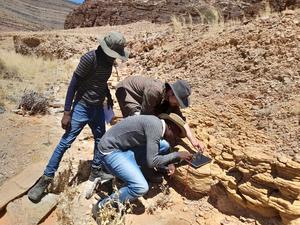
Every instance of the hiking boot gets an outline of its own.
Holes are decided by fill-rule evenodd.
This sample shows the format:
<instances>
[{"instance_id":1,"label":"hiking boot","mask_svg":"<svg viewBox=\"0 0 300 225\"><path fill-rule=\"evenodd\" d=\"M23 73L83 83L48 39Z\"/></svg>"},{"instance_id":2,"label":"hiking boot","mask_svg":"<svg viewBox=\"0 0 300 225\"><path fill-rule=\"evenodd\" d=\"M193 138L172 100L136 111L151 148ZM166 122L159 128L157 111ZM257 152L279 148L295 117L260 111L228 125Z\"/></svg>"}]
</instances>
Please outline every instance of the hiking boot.
<instances>
[{"instance_id":1,"label":"hiking boot","mask_svg":"<svg viewBox=\"0 0 300 225\"><path fill-rule=\"evenodd\" d=\"M91 169L91 173L90 174L89 179L86 184L85 191L85 198L88 199L92 197L93 193L96 188L98 184L102 184L101 185L113 179L114 177L114 176L108 173L102 169L103 168L97 169L92 167Z\"/></svg>"},{"instance_id":2,"label":"hiking boot","mask_svg":"<svg viewBox=\"0 0 300 225\"><path fill-rule=\"evenodd\" d=\"M30 189L28 193L28 197L32 202L36 203L40 201L43 196L44 191L46 190L49 185L53 180L53 177L49 177L45 175L43 175L35 185Z\"/></svg>"},{"instance_id":3,"label":"hiking boot","mask_svg":"<svg viewBox=\"0 0 300 225\"><path fill-rule=\"evenodd\" d=\"M148 180L148 182L153 183L159 184L163 182L163 176L158 174L154 174L156 175L153 175L146 177L146 180Z\"/></svg>"},{"instance_id":4,"label":"hiking boot","mask_svg":"<svg viewBox=\"0 0 300 225\"><path fill-rule=\"evenodd\" d=\"M148 182L155 183L162 183L163 181L163 174L161 172L154 170L156 169L150 168L143 168L142 171L144 176Z\"/></svg>"},{"instance_id":5,"label":"hiking boot","mask_svg":"<svg viewBox=\"0 0 300 225\"><path fill-rule=\"evenodd\" d=\"M100 177L101 184L102 184L108 181L113 179L115 177L109 173L104 169L100 167L101 168L93 168L92 166L89 178L90 181L93 181L98 178L99 179Z\"/></svg>"}]
</instances>

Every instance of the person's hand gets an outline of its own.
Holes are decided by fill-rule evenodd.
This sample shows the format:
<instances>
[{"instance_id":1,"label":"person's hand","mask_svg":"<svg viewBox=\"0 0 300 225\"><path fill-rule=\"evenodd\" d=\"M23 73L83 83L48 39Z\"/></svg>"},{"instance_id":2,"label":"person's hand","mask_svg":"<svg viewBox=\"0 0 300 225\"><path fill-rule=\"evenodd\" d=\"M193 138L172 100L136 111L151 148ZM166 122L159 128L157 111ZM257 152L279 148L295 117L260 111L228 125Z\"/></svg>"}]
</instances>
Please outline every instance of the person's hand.
<instances>
[{"instance_id":1,"label":"person's hand","mask_svg":"<svg viewBox=\"0 0 300 225\"><path fill-rule=\"evenodd\" d=\"M63 115L63 117L61 121L61 126L64 130L68 130L70 128L71 120L71 112L65 111Z\"/></svg>"},{"instance_id":2,"label":"person's hand","mask_svg":"<svg viewBox=\"0 0 300 225\"><path fill-rule=\"evenodd\" d=\"M107 108L110 109L111 108L112 109L114 104L113 101L113 99L111 98L107 98Z\"/></svg>"},{"instance_id":3,"label":"person's hand","mask_svg":"<svg viewBox=\"0 0 300 225\"><path fill-rule=\"evenodd\" d=\"M185 151L179 151L178 154L179 152L179 156L181 160L191 161L189 160L191 160L193 155L189 152Z\"/></svg>"},{"instance_id":4,"label":"person's hand","mask_svg":"<svg viewBox=\"0 0 300 225\"><path fill-rule=\"evenodd\" d=\"M170 164L168 165L167 174L168 176L172 176L175 172L176 169L174 164Z\"/></svg>"},{"instance_id":5,"label":"person's hand","mask_svg":"<svg viewBox=\"0 0 300 225\"><path fill-rule=\"evenodd\" d=\"M191 143L195 149L196 149L200 152L202 153L203 151L204 153L205 147L198 139L194 138L191 140Z\"/></svg>"}]
</instances>

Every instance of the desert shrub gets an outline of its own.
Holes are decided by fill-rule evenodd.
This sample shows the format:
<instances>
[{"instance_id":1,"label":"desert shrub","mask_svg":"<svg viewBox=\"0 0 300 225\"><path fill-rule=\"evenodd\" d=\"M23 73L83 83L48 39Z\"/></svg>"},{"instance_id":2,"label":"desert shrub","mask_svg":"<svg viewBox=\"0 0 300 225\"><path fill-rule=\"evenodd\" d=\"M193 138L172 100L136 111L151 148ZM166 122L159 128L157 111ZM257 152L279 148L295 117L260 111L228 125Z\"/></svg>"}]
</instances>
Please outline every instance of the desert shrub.
<instances>
[{"instance_id":1,"label":"desert shrub","mask_svg":"<svg viewBox=\"0 0 300 225\"><path fill-rule=\"evenodd\" d=\"M30 115L41 114L43 115L47 113L48 111L48 99L43 96L43 95L32 90L25 90L23 96L22 96L19 104L18 109L20 109L24 112L29 114Z\"/></svg>"},{"instance_id":2,"label":"desert shrub","mask_svg":"<svg viewBox=\"0 0 300 225\"><path fill-rule=\"evenodd\" d=\"M16 67L9 68L1 58L0 59L0 78L5 79L15 79L21 81L23 80L21 79L18 71Z\"/></svg>"}]
</instances>

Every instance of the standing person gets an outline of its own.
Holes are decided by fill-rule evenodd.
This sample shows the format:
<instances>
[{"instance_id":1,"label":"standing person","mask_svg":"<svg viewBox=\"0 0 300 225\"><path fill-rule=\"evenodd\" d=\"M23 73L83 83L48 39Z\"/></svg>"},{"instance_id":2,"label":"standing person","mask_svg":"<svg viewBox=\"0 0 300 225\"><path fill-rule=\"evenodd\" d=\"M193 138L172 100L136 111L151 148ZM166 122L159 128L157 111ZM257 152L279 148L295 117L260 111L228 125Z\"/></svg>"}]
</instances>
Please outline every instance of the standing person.
<instances>
[{"instance_id":1,"label":"standing person","mask_svg":"<svg viewBox=\"0 0 300 225\"><path fill-rule=\"evenodd\" d=\"M103 107L103 103L106 97L108 106L113 108L113 103L107 82L112 72L112 68L116 58L123 60L128 60L128 52L124 50L126 43L124 36L120 33L114 31L107 34L101 41L97 49L87 53L82 56L69 85L66 97L63 117L61 121L62 128L65 129L65 132L53 153L47 165L43 175L36 184L28 193L28 198L34 202L40 201L45 190L51 182L62 158L66 150L68 149L87 123L92 131L95 140L94 149L94 155L91 167L91 172L89 178L89 182L94 182L99 177L103 180L107 180L112 178L112 176L103 172L101 168L101 161L99 151L97 151L97 146L102 136L105 132L105 120Z\"/></svg>"},{"instance_id":2,"label":"standing person","mask_svg":"<svg viewBox=\"0 0 300 225\"><path fill-rule=\"evenodd\" d=\"M151 115L158 115L161 113L170 113L172 112L177 114L185 120L185 118L179 108L185 108L189 106L189 97L191 93L190 85L184 80L178 80L173 84L166 82L165 83L148 77L140 76L131 76L126 78L117 85L116 91L116 95L123 117L142 114ZM199 141L193 134L187 122L184 126L189 140L194 147L199 150L204 150L204 146ZM169 145L165 142L161 142L161 145Z\"/></svg>"},{"instance_id":3,"label":"standing person","mask_svg":"<svg viewBox=\"0 0 300 225\"><path fill-rule=\"evenodd\" d=\"M182 138L186 136L186 132L183 126L184 122L178 115L171 113L170 115L166 114L162 114L158 117L151 115L140 115L126 118L115 125L108 130L101 139L98 145L98 150L100 153L102 161L107 170L124 182L124 186L119 189L117 193L113 193L108 197L104 199L100 199L93 207L93 217L101 219L98 215L102 207L109 201L113 204L122 203L133 200L147 193L149 188L148 184L135 158L135 155L132 149L137 148L146 156L146 163L149 168L164 166L168 166L168 174L171 175L175 172L174 160L190 160L192 156L188 151L174 152L164 155L159 154L159 141L164 137L173 147L178 137ZM99 225L102 221L97 221Z\"/></svg>"}]
</instances>

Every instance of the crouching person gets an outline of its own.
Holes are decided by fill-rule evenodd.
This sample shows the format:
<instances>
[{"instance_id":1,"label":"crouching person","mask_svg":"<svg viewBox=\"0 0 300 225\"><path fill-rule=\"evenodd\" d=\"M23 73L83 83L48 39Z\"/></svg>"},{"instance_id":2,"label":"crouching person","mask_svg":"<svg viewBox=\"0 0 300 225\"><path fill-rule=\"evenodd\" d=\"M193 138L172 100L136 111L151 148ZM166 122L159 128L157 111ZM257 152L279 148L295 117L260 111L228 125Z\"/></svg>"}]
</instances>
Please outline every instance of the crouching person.
<instances>
[{"instance_id":1,"label":"crouching person","mask_svg":"<svg viewBox=\"0 0 300 225\"><path fill-rule=\"evenodd\" d=\"M122 203L133 200L143 195L148 192L148 184L137 163L132 149L144 146L144 148L139 148L146 156L146 162L148 167L153 168L167 165L172 161L181 159L183 160L190 159L192 155L188 152L174 152L164 155L159 154L159 146L160 140L164 138L169 142L171 146L175 144L178 137L186 137L186 132L184 128L184 122L178 115L171 113L170 115L166 114L162 114L158 117L151 115L141 115L132 117L128 117L117 124L107 131L99 142L98 146L103 164L109 172L123 181L125 185L117 191L119 193L114 193L105 199L99 200L93 208L93 217L96 218L99 212L104 205L109 202L118 202Z\"/></svg>"}]
</instances>

